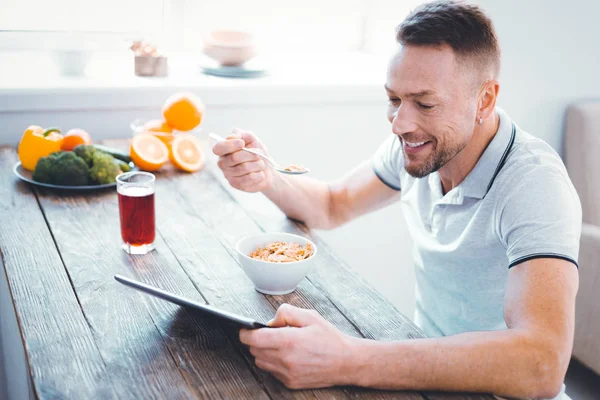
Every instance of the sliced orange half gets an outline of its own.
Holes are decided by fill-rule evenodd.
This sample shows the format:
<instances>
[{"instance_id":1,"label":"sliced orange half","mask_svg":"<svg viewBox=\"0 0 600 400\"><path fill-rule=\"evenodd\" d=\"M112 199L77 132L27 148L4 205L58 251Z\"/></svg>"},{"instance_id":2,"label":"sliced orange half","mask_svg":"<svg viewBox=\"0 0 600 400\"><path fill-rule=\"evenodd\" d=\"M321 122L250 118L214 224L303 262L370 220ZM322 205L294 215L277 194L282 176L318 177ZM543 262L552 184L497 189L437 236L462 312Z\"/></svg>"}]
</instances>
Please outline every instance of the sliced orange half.
<instances>
[{"instance_id":1,"label":"sliced orange half","mask_svg":"<svg viewBox=\"0 0 600 400\"><path fill-rule=\"evenodd\" d=\"M187 172L194 172L199 170L203 167L205 160L200 141L194 136L190 134L182 134L175 135L175 136L171 143L169 155L169 158L176 167Z\"/></svg>"},{"instance_id":2,"label":"sliced orange half","mask_svg":"<svg viewBox=\"0 0 600 400\"><path fill-rule=\"evenodd\" d=\"M143 128L147 132L158 138L166 144L169 145L173 138L173 130L164 120L154 119L155 120L150 120L145 123Z\"/></svg>"},{"instance_id":3,"label":"sliced orange half","mask_svg":"<svg viewBox=\"0 0 600 400\"><path fill-rule=\"evenodd\" d=\"M154 136L149 134L141 134L135 136L132 140L130 148L130 156L133 162L141 169L147 171L155 171L157 170L168 161L169 151L166 145L161 140Z\"/></svg>"},{"instance_id":4,"label":"sliced orange half","mask_svg":"<svg viewBox=\"0 0 600 400\"><path fill-rule=\"evenodd\" d=\"M166 121L158 119L154 119L146 122L143 127L145 131L157 132L168 133L172 133L173 129L166 123Z\"/></svg>"}]
</instances>

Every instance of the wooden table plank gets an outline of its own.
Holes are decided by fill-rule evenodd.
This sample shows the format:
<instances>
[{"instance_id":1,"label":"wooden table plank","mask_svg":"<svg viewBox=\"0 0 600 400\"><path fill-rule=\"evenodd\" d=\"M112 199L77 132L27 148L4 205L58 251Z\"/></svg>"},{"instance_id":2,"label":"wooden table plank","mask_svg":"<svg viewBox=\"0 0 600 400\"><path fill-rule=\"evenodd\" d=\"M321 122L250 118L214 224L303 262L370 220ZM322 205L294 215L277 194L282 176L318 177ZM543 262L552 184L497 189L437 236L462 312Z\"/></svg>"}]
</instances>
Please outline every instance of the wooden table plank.
<instances>
[{"instance_id":1,"label":"wooden table plank","mask_svg":"<svg viewBox=\"0 0 600 400\"><path fill-rule=\"evenodd\" d=\"M319 256L315 268L309 274L307 279L321 291L327 294L330 299L365 337L372 339L384 340L415 339L424 337L422 331L409 319L400 313L395 307L341 260L334 256L333 252L320 237L304 227L288 219L276 206L263 196L244 193L227 186L221 172L211 162L209 169L215 179L222 183L225 189L235 201L262 230L288 232L311 238L319 246Z\"/></svg>"},{"instance_id":2,"label":"wooden table plank","mask_svg":"<svg viewBox=\"0 0 600 400\"><path fill-rule=\"evenodd\" d=\"M273 316L276 308L284 302L307 308L314 308L346 334L385 340L422 337L422 333L364 281L340 262L324 242L314 237L320 252L317 266L292 294L284 296L264 296L256 292L236 261L233 246L240 237L266 230L286 231L311 236L305 228L292 222L261 196L244 194L224 185L220 172L210 162L205 170L195 174L186 174L167 168L157 174L157 250L145 256L128 256L119 249L120 240L116 194L112 191L83 195L61 195L45 190L39 192L39 200L62 256L62 274L71 278L71 293L76 290L79 316L86 324L88 340L93 344L106 392L100 391L99 386L89 388L90 397L126 397L211 398L253 398L424 399L420 393L375 391L359 388L331 388L319 390L289 391L269 374L256 368L248 351L237 339L237 330L162 301L121 286L112 279L113 273L122 273L179 294L266 321ZM426 393L425 399L482 399L487 397L473 395ZM5 242L0 229L0 251ZM98 230L98 221L103 221L106 225ZM0 198L0 217L3 211Z\"/></svg>"},{"instance_id":3,"label":"wooden table plank","mask_svg":"<svg viewBox=\"0 0 600 400\"><path fill-rule=\"evenodd\" d=\"M265 322L274 316L276 310L264 297L255 290L228 250L223 246L215 232L206 226L200 215L205 212L216 214L220 212L208 195L206 189L196 185L193 176L186 174L177 174L176 172L167 177L162 173L157 182L156 202L159 211L157 225L158 229L192 280L201 291L209 303L230 311L251 316ZM256 368L250 355L244 346L239 343L237 330L230 330L231 339L245 357L249 366L262 381L272 398L295 398L302 399L309 398L338 399L347 398L344 392L338 388L313 391L289 391L279 382L269 374ZM190 188L189 192L180 189Z\"/></svg>"},{"instance_id":4,"label":"wooden table plank","mask_svg":"<svg viewBox=\"0 0 600 400\"><path fill-rule=\"evenodd\" d=\"M215 235L215 231L209 230L197 214L198 209L210 210L214 203L208 199L202 201L205 191L199 189L189 174L180 172L168 166L157 172L157 192L156 196L157 220L157 230L172 250L180 264L209 303L224 309L244 315L249 315L264 323L275 315L275 309L260 293L256 292L230 252L222 244ZM289 391L270 374L255 367L252 357L244 346L239 342L237 330L227 330L231 340L246 360L247 365L258 378L273 398L298 399L320 398L325 399L348 398L342 390L337 388L314 391ZM108 141L104 144L113 147L123 149L124 145L122 141ZM192 187L191 193L180 191L180 187Z\"/></svg>"},{"instance_id":5,"label":"wooden table plank","mask_svg":"<svg viewBox=\"0 0 600 400\"><path fill-rule=\"evenodd\" d=\"M0 273L6 273L28 361L32 384L38 398L117 398L112 379L107 372L87 322L79 304L34 194L28 184L18 181L11 170L17 159L14 148L2 147L0 151L0 263L4 265Z\"/></svg>"},{"instance_id":6,"label":"wooden table plank","mask_svg":"<svg viewBox=\"0 0 600 400\"><path fill-rule=\"evenodd\" d=\"M379 340L419 339L425 337L424 333L408 318L402 314L355 271L345 264L320 237L309 230L303 225L289 219L272 203L265 196L241 192L231 187L213 161L207 164L207 169L237 203L257 224L263 231L292 233L311 238L319 247L319 256L316 267L308 274L307 279L334 304L363 336L370 339ZM425 397L434 400L450 399L455 400L467 400L476 399L495 400L494 396L487 394L465 394L424 392Z\"/></svg>"},{"instance_id":7,"label":"wooden table plank","mask_svg":"<svg viewBox=\"0 0 600 400\"><path fill-rule=\"evenodd\" d=\"M57 195L48 191L40 192L39 198L68 270L73 278L73 284L81 300L82 307L94 331L96 340L109 370L127 371L127 385L137 392L135 397L148 398L268 398L244 361L233 348L218 324L208 324L184 312L178 313L178 307L169 303L137 292L114 281L113 275L117 273L140 278L146 282L176 293L202 301L200 295L161 238L157 237L158 250L145 256L128 256L119 248L121 243L116 192L112 191L87 195Z\"/></svg>"},{"instance_id":8,"label":"wooden table plank","mask_svg":"<svg viewBox=\"0 0 600 400\"><path fill-rule=\"evenodd\" d=\"M284 231L311 237L319 246L321 253L315 271L309 274L307 280L302 282L296 292L286 296L265 296L276 307L284 302L299 306L314 308L345 333L380 340L414 339L424 337L422 331L409 319L403 315L355 272L334 256L334 252L317 236L312 234L302 225L298 225L285 217L283 213L262 195L242 193L230 187L218 169L208 147L209 143L205 142L205 153L209 156L204 172L192 175L199 182L180 184L166 190L183 193L182 200L190 199L195 205L195 213L188 212L188 218L198 216L211 226L215 234L220 235L225 247L231 255L235 255L234 246L237 239L266 230L271 231ZM370 393L353 387L354 395L371 396L385 396L384 392ZM426 397L436 399L449 394L425 393ZM123 141L115 141L107 144L114 146L123 146ZM312 299L308 293L318 293L318 297ZM451 394L452 398L460 399L461 394ZM336 284L340 278L343 286L339 289ZM358 293L358 300L347 294ZM420 399L420 394L414 393L409 395ZM215 180L221 184L220 188L211 181ZM479 395L472 395L477 398L490 399ZM203 173L208 171L212 178ZM350 311L354 317L347 317ZM204 197L208 202L201 201ZM364 310L360 305L367 306Z\"/></svg>"},{"instance_id":9,"label":"wooden table plank","mask_svg":"<svg viewBox=\"0 0 600 400\"><path fill-rule=\"evenodd\" d=\"M254 315L265 307L256 301L257 297L251 283L234 260L226 255L225 250L231 256L235 256L234 246L238 239L245 236L263 232L259 228L219 184L210 173L203 171L184 178L172 174L169 179L163 179L162 173L158 181L159 190L169 193L178 193L178 198L157 194L157 204L169 216L159 219L159 229L175 253L189 253L191 248L198 248L197 254L185 256L186 260L195 260L204 259L205 263L190 268L191 279L198 279L204 295L209 297L211 290L206 291L207 286L211 287L216 284L218 288L217 293L224 292L228 295L207 300L212 303L237 312L250 312ZM344 332L351 335L361 337L360 333L328 299L308 281L303 281L294 293L284 296L265 296L275 308L284 302L307 308L315 308L326 318ZM396 398L401 395L405 398L422 398L417 394L396 394ZM220 280L224 268L227 268L226 283ZM375 395L369 391L364 391L364 398ZM247 306L256 305L259 310L247 310ZM210 254L216 253L213 258L206 253L206 248L211 248ZM227 303L227 299L235 299L232 305ZM194 270L202 275L194 278ZM241 299L240 293L249 293ZM214 243L219 237L222 244ZM185 218L186 224L179 223ZM385 394L377 393L380 398ZM218 251L221 255L215 256Z\"/></svg>"},{"instance_id":10,"label":"wooden table plank","mask_svg":"<svg viewBox=\"0 0 600 400\"><path fill-rule=\"evenodd\" d=\"M276 308L280 303L271 296L265 296L272 301L273 307L266 298L254 290L252 284L242 271L232 255L231 243L223 243L218 240L223 233L206 225L205 219L210 221L213 217L228 216L230 225L237 231L239 221L234 214L230 214L231 208L221 209L222 205L228 205L218 196L227 194L208 175L201 172L194 175L170 175L168 179L162 173L157 182L158 229L185 269L210 303L231 311L259 317L263 322L273 317ZM343 316L308 282L304 282L295 293L287 296L277 296L297 305L314 306L326 316L330 316L350 334L360 336ZM299 391L289 392L269 374L255 368L251 356L244 350L256 374L264 379L265 387L274 398L290 397L299 398L345 398L347 394L340 389L324 389L312 391ZM250 229L261 232L252 222ZM403 398L421 398L421 396L412 397L405 394ZM176 197L165 193L178 193ZM379 398L388 394L378 394ZM234 340L238 340L236 331ZM203 177L209 178L206 182Z\"/></svg>"},{"instance_id":11,"label":"wooden table plank","mask_svg":"<svg viewBox=\"0 0 600 400\"><path fill-rule=\"evenodd\" d=\"M251 282L245 275L235 260L234 245L242 236L263 232L232 199L218 181L207 170L192 174L182 173L167 166L157 173L157 228L177 257L182 266L210 304L245 315L251 315L264 322L273 317L276 308L284 302L307 308L314 308L345 333L362 338L360 333L328 299L307 280L303 281L294 293L284 296L264 296L255 291ZM256 368L250 355L244 348L243 352L257 375L262 378L266 388L274 398L314 398L341 398L349 395L353 398L378 399L392 398L421 399L419 393L377 392L360 388L352 388L350 393L337 388L308 391L288 391L269 374ZM109 141L104 144L122 149L124 145L122 141Z\"/></svg>"},{"instance_id":12,"label":"wooden table plank","mask_svg":"<svg viewBox=\"0 0 600 400\"><path fill-rule=\"evenodd\" d=\"M155 398L169 395L175 398L191 398L195 397L173 360L143 302L136 293L129 292L112 278L115 273L122 273L132 268L128 259L120 248L118 223L116 211L116 194L112 191L96 192L85 194L56 193L45 189L37 190L39 201L54 237L71 280L109 373L122 378L115 385L118 393L130 397Z\"/></svg>"},{"instance_id":13,"label":"wooden table plank","mask_svg":"<svg viewBox=\"0 0 600 400\"><path fill-rule=\"evenodd\" d=\"M232 344L224 328L219 322L156 298L140 294L151 306L153 319L177 360L179 367L184 371L187 381L207 398L246 398L265 399L269 398L254 375L249 371L247 363ZM181 269L176 258L161 237L156 241L160 249L143 257L132 257L137 277L142 281L205 304L205 299L190 280L185 271ZM148 263L156 268L148 268ZM168 266L163 260L168 260Z\"/></svg>"}]
</instances>

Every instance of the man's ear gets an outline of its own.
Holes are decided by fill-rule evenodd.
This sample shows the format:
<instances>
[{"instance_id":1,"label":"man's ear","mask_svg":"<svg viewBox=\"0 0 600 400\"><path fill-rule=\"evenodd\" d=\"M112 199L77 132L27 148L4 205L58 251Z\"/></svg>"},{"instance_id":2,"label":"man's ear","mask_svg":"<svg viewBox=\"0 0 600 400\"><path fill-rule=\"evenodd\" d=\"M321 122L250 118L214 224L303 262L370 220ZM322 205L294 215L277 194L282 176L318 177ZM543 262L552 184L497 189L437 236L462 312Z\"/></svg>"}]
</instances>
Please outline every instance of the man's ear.
<instances>
[{"instance_id":1,"label":"man's ear","mask_svg":"<svg viewBox=\"0 0 600 400\"><path fill-rule=\"evenodd\" d=\"M479 93L478 98L477 120L486 120L489 116L493 114L496 104L499 93L500 88L498 80L487 80L482 86Z\"/></svg>"}]
</instances>

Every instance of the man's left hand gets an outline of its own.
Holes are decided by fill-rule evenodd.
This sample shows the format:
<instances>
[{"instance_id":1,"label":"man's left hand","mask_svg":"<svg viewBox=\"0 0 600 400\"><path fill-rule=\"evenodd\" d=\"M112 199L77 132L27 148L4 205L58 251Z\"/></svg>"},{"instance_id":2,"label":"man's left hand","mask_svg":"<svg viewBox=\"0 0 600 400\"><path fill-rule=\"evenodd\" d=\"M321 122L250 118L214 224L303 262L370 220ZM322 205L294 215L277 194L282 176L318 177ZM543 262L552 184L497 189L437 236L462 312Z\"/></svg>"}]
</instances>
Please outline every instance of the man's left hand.
<instances>
[{"instance_id":1,"label":"man's left hand","mask_svg":"<svg viewBox=\"0 0 600 400\"><path fill-rule=\"evenodd\" d=\"M319 315L316 311L297 308L287 304L283 304L278 309L275 317L268 325L274 328L266 328L255 330L240 330L240 342L248 345L258 367L271 373L287 387L291 389L316 388L349 384L351 380L349 372L352 343L352 338L342 333Z\"/></svg>"}]
</instances>

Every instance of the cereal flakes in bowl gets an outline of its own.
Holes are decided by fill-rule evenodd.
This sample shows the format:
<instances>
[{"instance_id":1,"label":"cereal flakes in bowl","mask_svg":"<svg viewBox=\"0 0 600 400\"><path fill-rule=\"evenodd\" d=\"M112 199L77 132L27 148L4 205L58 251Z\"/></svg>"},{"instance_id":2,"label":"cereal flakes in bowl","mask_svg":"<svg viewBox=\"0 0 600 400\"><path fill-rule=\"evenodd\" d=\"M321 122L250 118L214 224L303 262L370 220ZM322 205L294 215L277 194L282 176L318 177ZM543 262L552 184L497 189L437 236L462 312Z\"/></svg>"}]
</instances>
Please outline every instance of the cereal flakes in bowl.
<instances>
[{"instance_id":1,"label":"cereal flakes in bowl","mask_svg":"<svg viewBox=\"0 0 600 400\"><path fill-rule=\"evenodd\" d=\"M246 274L254 284L256 290L264 294L279 295L292 292L307 274L313 265L317 252L317 248L313 242L303 237L287 233L265 233L241 239L236 246L239 263Z\"/></svg>"}]
</instances>

